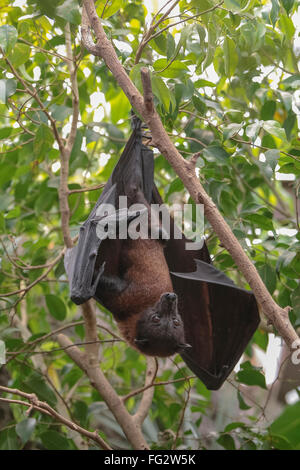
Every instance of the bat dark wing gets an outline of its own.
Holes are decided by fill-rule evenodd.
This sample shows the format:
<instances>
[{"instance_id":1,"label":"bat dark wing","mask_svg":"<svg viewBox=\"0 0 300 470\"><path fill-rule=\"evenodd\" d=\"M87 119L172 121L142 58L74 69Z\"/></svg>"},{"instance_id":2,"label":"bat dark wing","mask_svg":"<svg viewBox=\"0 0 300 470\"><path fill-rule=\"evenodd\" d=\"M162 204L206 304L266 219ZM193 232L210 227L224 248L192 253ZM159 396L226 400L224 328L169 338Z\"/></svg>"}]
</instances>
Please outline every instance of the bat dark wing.
<instances>
[{"instance_id":1,"label":"bat dark wing","mask_svg":"<svg viewBox=\"0 0 300 470\"><path fill-rule=\"evenodd\" d=\"M181 356L191 370L201 379L208 389L216 390L221 386L237 363L257 328L260 320L256 301L252 292L239 288L224 273L213 267L208 250L205 244L200 250L186 250L186 238L174 239L175 224L172 220L170 238L165 249L165 255L171 274L174 290L178 296L178 307L184 323L185 341L193 347L184 351ZM157 203L163 203L156 188L154 186L152 202Z\"/></svg>"},{"instance_id":2,"label":"bat dark wing","mask_svg":"<svg viewBox=\"0 0 300 470\"><path fill-rule=\"evenodd\" d=\"M133 131L112 174L95 206L87 219L80 228L79 239L77 245L66 252L64 262L69 281L71 299L79 305L94 297L98 300L97 285L105 267L101 259L106 258L110 274L118 274L119 257L122 241L113 239L113 248L109 239L100 237L97 228L99 222L104 227L109 221L113 222L113 215L107 216L107 205L109 204L116 209L115 216L118 224L123 216L118 204L119 196L128 195L133 188L138 187L142 190L147 200L151 201L153 182L154 163L152 151L142 144L141 121L134 116L133 121ZM125 214L127 222L135 215L129 216Z\"/></svg>"}]
</instances>

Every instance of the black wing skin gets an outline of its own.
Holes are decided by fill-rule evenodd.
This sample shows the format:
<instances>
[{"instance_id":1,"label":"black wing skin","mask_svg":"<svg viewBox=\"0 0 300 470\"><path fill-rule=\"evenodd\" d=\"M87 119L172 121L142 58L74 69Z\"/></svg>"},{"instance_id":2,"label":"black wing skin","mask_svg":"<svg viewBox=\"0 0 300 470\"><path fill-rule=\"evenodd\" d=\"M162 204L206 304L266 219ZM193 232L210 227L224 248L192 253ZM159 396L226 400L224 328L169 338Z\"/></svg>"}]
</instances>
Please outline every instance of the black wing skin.
<instances>
[{"instance_id":1,"label":"black wing skin","mask_svg":"<svg viewBox=\"0 0 300 470\"><path fill-rule=\"evenodd\" d=\"M111 274L118 274L119 256L122 244L121 240L114 240L102 239L97 236L96 229L97 225L101 220L105 221L105 211L102 211L103 204L111 204L118 210L118 196L123 195L129 196L135 188L141 188L146 198L150 203L153 185L154 160L152 151L142 144L141 121L135 118L132 133L112 174L96 204L88 218L80 228L79 239L77 244L74 248L67 250L65 257L65 268L68 276L70 288L70 297L78 306L93 297L99 300L99 292L97 295L97 286L101 275L105 270ZM105 259L105 267L103 263Z\"/></svg>"},{"instance_id":2,"label":"black wing skin","mask_svg":"<svg viewBox=\"0 0 300 470\"><path fill-rule=\"evenodd\" d=\"M255 298L252 292L239 288L223 273L212 266L210 256L206 244L199 250L185 250L186 238L174 239L175 226L172 220L170 238L165 249L165 255L171 274L174 290L178 296L178 307L184 323L185 339L193 348L183 351L181 356L188 366L204 383L208 389L216 390L221 386L237 363L258 326L260 319ZM163 203L155 186L153 190L152 202L159 204Z\"/></svg>"},{"instance_id":3,"label":"black wing skin","mask_svg":"<svg viewBox=\"0 0 300 470\"><path fill-rule=\"evenodd\" d=\"M178 296L178 307L184 323L185 340L193 347L180 354L189 367L204 383L208 389L219 389L238 361L259 324L259 316L256 302L252 293L238 287L223 273L212 266L209 253L205 243L200 250L185 250L186 238L178 239L174 238L174 232L177 228L171 218L170 240L166 244L165 255L171 274L174 290ZM123 195L130 196L136 187L141 188L148 203L163 204L153 180L154 166L153 152L142 144L141 131L141 123L137 118L134 129L116 166L100 197L87 220L80 229L79 240L76 247L66 252L65 265L69 280L72 301L80 305L92 297L101 303L101 292L96 288L103 272L119 276L119 263L122 246L122 240L99 239L96 232L97 223L107 216L101 212L104 203L113 204L118 210L118 196Z\"/></svg>"}]
</instances>

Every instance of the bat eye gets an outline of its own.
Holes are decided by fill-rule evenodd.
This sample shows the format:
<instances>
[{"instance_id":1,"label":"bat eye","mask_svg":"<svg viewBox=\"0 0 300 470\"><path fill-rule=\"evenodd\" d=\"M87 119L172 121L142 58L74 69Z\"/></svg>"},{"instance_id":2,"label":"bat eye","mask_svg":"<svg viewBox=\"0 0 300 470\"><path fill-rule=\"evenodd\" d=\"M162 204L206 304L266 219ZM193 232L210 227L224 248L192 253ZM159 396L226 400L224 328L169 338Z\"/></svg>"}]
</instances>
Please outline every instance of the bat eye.
<instances>
[{"instance_id":1,"label":"bat eye","mask_svg":"<svg viewBox=\"0 0 300 470\"><path fill-rule=\"evenodd\" d=\"M160 316L155 314L156 315L153 315L151 319L153 323L159 323L160 321Z\"/></svg>"}]
</instances>

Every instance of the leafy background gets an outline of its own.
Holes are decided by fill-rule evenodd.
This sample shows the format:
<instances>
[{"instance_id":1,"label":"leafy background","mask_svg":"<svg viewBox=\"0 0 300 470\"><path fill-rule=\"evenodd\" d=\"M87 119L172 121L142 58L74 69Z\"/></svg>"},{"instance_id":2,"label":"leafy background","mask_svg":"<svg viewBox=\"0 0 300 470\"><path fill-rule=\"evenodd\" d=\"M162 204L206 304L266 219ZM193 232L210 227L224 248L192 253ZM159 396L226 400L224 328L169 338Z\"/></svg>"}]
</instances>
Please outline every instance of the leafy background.
<instances>
[{"instance_id":1,"label":"leafy background","mask_svg":"<svg viewBox=\"0 0 300 470\"><path fill-rule=\"evenodd\" d=\"M292 0L223 0L182 0L153 33L137 62L136 58L142 36L151 18L152 2L113 0L96 3L107 35L115 46L119 58L137 87L141 89L140 68L146 65L150 68L156 107L166 128L182 155L187 158L196 152L202 152L196 164L199 177L258 270L268 289L281 307L292 306L290 316L295 328L300 324L299 188L300 148L298 128L300 103L299 42L299 2ZM30 347L31 342L64 325L77 323L67 330L76 344L85 340L80 310L70 301L61 252L63 246L58 195L60 171L60 153L45 109L51 114L62 137L69 135L72 112L72 92L65 57L65 23L70 22L80 98L80 120L70 160L69 189L89 188L107 181L130 132L130 104L103 63L85 52L80 43L80 4L76 0L14 1L2 0L0 12L0 46L3 53L0 60L0 257L0 354L1 380L9 386L36 393L40 399L59 409L63 403L71 417L87 429L97 428L115 447L128 448L126 439L101 398L78 368L50 336ZM156 387L152 407L142 430L153 448L300 449L299 367L291 367L281 350L279 371L266 386L267 356L274 369L277 358L265 355L270 339L270 326L263 324L248 347L239 370L219 392L208 392L199 380L179 380L191 374L178 357L159 362L158 380L171 382L166 386ZM29 418L17 404L0 411L0 449L44 448L49 449L75 449L72 432L35 411ZM121 342L103 342L101 367L120 396L143 385L146 363L144 358ZM166 203L190 201L181 182L161 155L156 152L156 181ZM70 194L70 233L75 236L99 195L100 190ZM205 225L205 232L215 265L242 286L246 287L231 258L209 227ZM97 314L103 325L114 331L110 315L100 308ZM22 81L39 95L43 108L25 91ZM126 402L130 412L138 405L134 397ZM112 340L109 333L99 329L100 340ZM26 296L17 291L27 286Z\"/></svg>"}]
</instances>

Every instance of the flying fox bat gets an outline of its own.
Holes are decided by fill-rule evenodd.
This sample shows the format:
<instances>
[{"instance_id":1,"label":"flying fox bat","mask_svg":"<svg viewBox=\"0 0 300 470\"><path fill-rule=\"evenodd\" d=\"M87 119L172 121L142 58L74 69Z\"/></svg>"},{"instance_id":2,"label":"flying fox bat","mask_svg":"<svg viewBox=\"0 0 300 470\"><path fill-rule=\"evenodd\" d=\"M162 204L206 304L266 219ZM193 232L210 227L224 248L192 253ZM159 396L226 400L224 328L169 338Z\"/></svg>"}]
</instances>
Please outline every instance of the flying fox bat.
<instances>
[{"instance_id":1,"label":"flying fox bat","mask_svg":"<svg viewBox=\"0 0 300 470\"><path fill-rule=\"evenodd\" d=\"M186 250L187 238L174 235L179 230L171 217L169 234L165 234L159 218L151 209L150 204L163 204L154 181L154 153L142 143L141 121L135 117L133 131L117 164L98 201L87 219L81 227L77 246L66 252L65 265L69 280L71 299L77 304L81 304L93 297L112 313L126 341L133 347L147 355L166 357L178 352L191 370L201 379L208 389L219 389L240 358L259 323L258 307L252 293L236 286L225 274L213 267L206 244L196 250ZM153 238L143 235L135 239L127 238L131 224L140 224L141 217L148 222L146 232L151 227L157 235ZM120 196L127 196L126 206L120 206Z\"/></svg>"}]
</instances>

